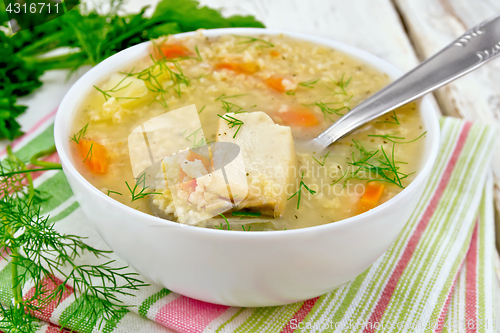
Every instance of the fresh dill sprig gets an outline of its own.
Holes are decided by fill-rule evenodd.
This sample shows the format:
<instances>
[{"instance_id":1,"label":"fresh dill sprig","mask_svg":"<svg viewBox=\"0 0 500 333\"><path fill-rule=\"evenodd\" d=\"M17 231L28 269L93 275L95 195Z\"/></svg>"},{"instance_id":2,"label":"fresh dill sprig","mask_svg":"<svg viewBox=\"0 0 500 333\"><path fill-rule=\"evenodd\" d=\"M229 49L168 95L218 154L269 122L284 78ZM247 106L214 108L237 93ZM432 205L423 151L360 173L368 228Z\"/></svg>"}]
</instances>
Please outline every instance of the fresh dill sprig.
<instances>
[{"instance_id":1,"label":"fresh dill sprig","mask_svg":"<svg viewBox=\"0 0 500 333\"><path fill-rule=\"evenodd\" d=\"M353 140L353 145L358 151L360 158L356 160L354 152L352 154L352 161L346 162L353 167L358 168L351 172L350 176L346 177L344 181L344 187L348 180L352 179L365 180L369 182L376 181L383 181L397 186L401 188L405 187L401 181L414 173L406 174L399 171L400 167L397 164L405 163L400 161L395 160L394 152L396 143L393 143L391 157L387 153L382 145L380 150L368 151L362 147L359 143ZM367 178L366 174L371 175L372 173L375 177ZM378 160L374 158L378 156Z\"/></svg>"},{"instance_id":2,"label":"fresh dill sprig","mask_svg":"<svg viewBox=\"0 0 500 333\"><path fill-rule=\"evenodd\" d=\"M145 198L146 196L155 194L157 195L161 195L161 193L151 192L145 192L148 188L148 186L146 186L146 173L142 173L137 179L136 183L132 189L126 180L125 183L131 195L131 202L141 199ZM136 193L137 192L139 187L141 187L140 191Z\"/></svg>"},{"instance_id":3,"label":"fresh dill sprig","mask_svg":"<svg viewBox=\"0 0 500 333\"><path fill-rule=\"evenodd\" d=\"M337 81L330 77L330 81L332 82L334 87L333 88L326 84L324 84L325 87L331 91L331 95L341 95L348 96L347 90L346 90L350 83L352 79L352 76L348 78L346 82L345 77L345 73L343 73L340 80L338 81ZM353 95L352 95L344 102L346 103L350 101L353 97Z\"/></svg>"},{"instance_id":4,"label":"fresh dill sprig","mask_svg":"<svg viewBox=\"0 0 500 333\"><path fill-rule=\"evenodd\" d=\"M395 109L392 113L392 116L391 114L390 119L392 119L392 121L378 121L375 123L383 123L387 124L400 125L400 122L398 118Z\"/></svg>"},{"instance_id":5,"label":"fresh dill sprig","mask_svg":"<svg viewBox=\"0 0 500 333\"><path fill-rule=\"evenodd\" d=\"M302 86L310 89L314 88L314 85L321 79L319 78L315 79L313 79L301 82L298 83L299 86Z\"/></svg>"},{"instance_id":6,"label":"fresh dill sprig","mask_svg":"<svg viewBox=\"0 0 500 333\"><path fill-rule=\"evenodd\" d=\"M233 34L232 36L243 39L244 40L234 43L237 44L246 44L255 43L260 44L256 46L259 47L274 47L275 45L268 41L250 36L235 35Z\"/></svg>"},{"instance_id":7,"label":"fresh dill sprig","mask_svg":"<svg viewBox=\"0 0 500 333\"><path fill-rule=\"evenodd\" d=\"M302 171L301 179L298 190L291 196L286 200L289 200L298 195L297 205L297 209L299 209L300 205L302 190L303 188L307 190L311 195L313 195L317 192L308 187L304 182L303 179L304 174Z\"/></svg>"},{"instance_id":8,"label":"fresh dill sprig","mask_svg":"<svg viewBox=\"0 0 500 333\"><path fill-rule=\"evenodd\" d=\"M335 85L336 86L341 89L341 93L339 93L347 96L348 95L346 91L346 89L350 83L352 79L352 75L346 82L345 79L345 73L343 73L341 79L338 81L336 81L331 78L330 78L331 80Z\"/></svg>"},{"instance_id":9,"label":"fresh dill sprig","mask_svg":"<svg viewBox=\"0 0 500 333\"><path fill-rule=\"evenodd\" d=\"M70 141L74 141L77 144L79 144L79 142L84 136L87 130L89 123L88 123L80 129L77 133L72 136L74 137L70 137Z\"/></svg>"},{"instance_id":10,"label":"fresh dill sprig","mask_svg":"<svg viewBox=\"0 0 500 333\"><path fill-rule=\"evenodd\" d=\"M347 169L346 172L344 172L342 176L332 183L331 185L335 185L341 181L339 180L341 180L347 175L348 171Z\"/></svg>"},{"instance_id":11,"label":"fresh dill sprig","mask_svg":"<svg viewBox=\"0 0 500 333\"><path fill-rule=\"evenodd\" d=\"M204 109L205 109L206 105L204 105L200 110L198 113L199 114L201 114Z\"/></svg>"},{"instance_id":12,"label":"fresh dill sprig","mask_svg":"<svg viewBox=\"0 0 500 333\"><path fill-rule=\"evenodd\" d=\"M407 138L398 136L396 135L400 132L395 132L390 134L382 135L369 134L368 137L378 137L391 142L401 144L405 144L415 142L427 133L427 131L426 131L421 134L421 135L414 139L409 141L402 141L400 140L404 140Z\"/></svg>"},{"instance_id":13,"label":"fresh dill sprig","mask_svg":"<svg viewBox=\"0 0 500 333\"><path fill-rule=\"evenodd\" d=\"M237 113L248 112L242 109L244 108L234 103L225 100L231 98L235 98L247 95L248 94L239 94L227 96L227 95L223 93L214 100L217 101L221 101L222 107L222 109L224 109L226 113ZM255 107L256 107L256 105L255 105L250 108Z\"/></svg>"},{"instance_id":14,"label":"fresh dill sprig","mask_svg":"<svg viewBox=\"0 0 500 333\"><path fill-rule=\"evenodd\" d=\"M223 217L227 225L227 230L231 230L231 229L228 219L221 213L218 214ZM215 227L221 230L223 230L223 226L221 222L220 226L215 225Z\"/></svg>"},{"instance_id":15,"label":"fresh dill sprig","mask_svg":"<svg viewBox=\"0 0 500 333\"><path fill-rule=\"evenodd\" d=\"M347 106L342 106L338 108L333 108L328 105L335 104L340 104L336 102L329 103L325 103L321 101L318 102L306 105L314 105L319 107L323 114L326 122L328 118L328 120L333 121L329 116L335 114L339 116L343 116L345 114L340 113L340 111L346 109L344 110L350 111L350 108Z\"/></svg>"},{"instance_id":16,"label":"fresh dill sprig","mask_svg":"<svg viewBox=\"0 0 500 333\"><path fill-rule=\"evenodd\" d=\"M228 102L224 100L221 100L222 105L222 109L224 109L226 113L241 113L243 109L244 108L240 106L231 102ZM244 110L243 112L245 112Z\"/></svg>"},{"instance_id":17,"label":"fresh dill sprig","mask_svg":"<svg viewBox=\"0 0 500 333\"><path fill-rule=\"evenodd\" d=\"M245 227L246 226L242 225L241 224L243 231L250 231L251 226L248 226L248 227L246 230Z\"/></svg>"},{"instance_id":18,"label":"fresh dill sprig","mask_svg":"<svg viewBox=\"0 0 500 333\"><path fill-rule=\"evenodd\" d=\"M235 98L247 95L248 94L239 94L227 96L224 92L223 94L222 94L215 99L215 101L223 100L231 98Z\"/></svg>"},{"instance_id":19,"label":"fresh dill sprig","mask_svg":"<svg viewBox=\"0 0 500 333\"><path fill-rule=\"evenodd\" d=\"M222 116L219 114L216 115L228 123L229 128L231 128L231 129L237 126L238 127L233 137L234 138L235 138L241 128L242 125L244 125L244 122L231 116L226 114L227 115Z\"/></svg>"},{"instance_id":20,"label":"fresh dill sprig","mask_svg":"<svg viewBox=\"0 0 500 333\"><path fill-rule=\"evenodd\" d=\"M313 155L312 158L319 164L323 167L325 163L326 159L328 156L330 152L328 152L323 158L323 162L318 161Z\"/></svg>"},{"instance_id":21,"label":"fresh dill sprig","mask_svg":"<svg viewBox=\"0 0 500 333\"><path fill-rule=\"evenodd\" d=\"M108 101L108 99L113 97L110 93L115 93L122 90L127 88L128 87L133 83L132 81L127 84L123 86L121 86L124 81L129 77L131 76L131 74L135 68L133 68L130 73L125 73L125 76L112 88L108 90L103 90L95 85L92 86L102 94L106 101ZM125 99L138 99L141 97L115 97L116 100Z\"/></svg>"},{"instance_id":22,"label":"fresh dill sprig","mask_svg":"<svg viewBox=\"0 0 500 333\"><path fill-rule=\"evenodd\" d=\"M203 60L200 53L199 52L198 47L199 46L195 45L195 49L197 56L197 58L196 59L201 62L203 61Z\"/></svg>"},{"instance_id":23,"label":"fresh dill sprig","mask_svg":"<svg viewBox=\"0 0 500 333\"><path fill-rule=\"evenodd\" d=\"M286 90L286 95L292 96L296 94L295 93L293 90L288 90L287 92Z\"/></svg>"},{"instance_id":24,"label":"fresh dill sprig","mask_svg":"<svg viewBox=\"0 0 500 333\"><path fill-rule=\"evenodd\" d=\"M193 141L192 146L192 148L200 147L201 146L207 143L204 137L203 136L203 132L202 134L201 132L202 136L199 140L197 140L197 136L200 131L202 131L202 127L200 127L192 133L186 137L184 138L189 141L190 141L191 136Z\"/></svg>"},{"instance_id":25,"label":"fresh dill sprig","mask_svg":"<svg viewBox=\"0 0 500 333\"><path fill-rule=\"evenodd\" d=\"M232 216L241 217L257 217L261 216L261 212L250 212L240 211L242 212L234 211L236 212L232 212Z\"/></svg>"},{"instance_id":26,"label":"fresh dill sprig","mask_svg":"<svg viewBox=\"0 0 500 333\"><path fill-rule=\"evenodd\" d=\"M49 220L49 216L41 214L41 203L47 200L44 193L34 188L28 165L23 162L7 146L7 158L0 163L0 217L2 221L0 225L0 232L3 236L0 245L4 258L9 257L10 263L12 290L12 302L8 306L0 305L0 329L21 332L34 332L39 324L31 315L42 311L51 302L59 304L68 288L73 288L78 296L78 306L73 308L67 320L62 320L59 324L64 327L75 329L79 328L83 321L89 320L100 325L105 321L117 319L128 307L119 300L118 295L129 295L145 284L137 278L137 274L124 272L124 267L116 267L110 259L101 264L89 265L78 264L77 258L86 252L103 259L110 252L99 250L85 244L80 236L63 234L54 229L54 223ZM35 154L28 159L38 165L49 162L54 169L57 163L42 161L37 159L54 153L56 148L52 148ZM22 292L28 283L33 285L31 296ZM47 283L53 283L56 287L52 289L47 288ZM96 279L102 282L102 285L96 284ZM54 274L63 279L55 279Z\"/></svg>"},{"instance_id":27,"label":"fresh dill sprig","mask_svg":"<svg viewBox=\"0 0 500 333\"><path fill-rule=\"evenodd\" d=\"M122 195L122 193L115 191L111 190L107 190L107 194L109 197L111 193L119 195Z\"/></svg>"},{"instance_id":28,"label":"fresh dill sprig","mask_svg":"<svg viewBox=\"0 0 500 333\"><path fill-rule=\"evenodd\" d=\"M162 58L157 60L150 54L150 58L153 63L151 66L139 72L134 73L131 71L128 76L135 76L146 83L147 89L156 94L152 102L156 101L166 108L167 106L164 96L168 91L169 87L165 88L163 86L159 79L159 77L165 74L168 74L172 83L172 87L180 99L181 95L181 88L182 84L189 86L190 84L190 80L184 73L179 63L183 58L175 59ZM157 45L153 44L157 47Z\"/></svg>"},{"instance_id":29,"label":"fresh dill sprig","mask_svg":"<svg viewBox=\"0 0 500 333\"><path fill-rule=\"evenodd\" d=\"M82 162L85 162L87 159L87 157L89 162L90 162L92 158L93 145L93 141L90 146L89 151L88 151L86 156Z\"/></svg>"}]
</instances>

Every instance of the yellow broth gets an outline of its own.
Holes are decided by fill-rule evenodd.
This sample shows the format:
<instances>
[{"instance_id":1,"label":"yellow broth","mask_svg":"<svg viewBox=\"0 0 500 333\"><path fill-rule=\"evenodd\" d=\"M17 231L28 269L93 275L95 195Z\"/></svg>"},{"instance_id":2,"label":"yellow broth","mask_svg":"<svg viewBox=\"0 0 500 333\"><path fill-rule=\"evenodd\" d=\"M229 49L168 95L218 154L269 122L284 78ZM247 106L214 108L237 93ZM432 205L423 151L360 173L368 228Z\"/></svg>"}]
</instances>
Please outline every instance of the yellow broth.
<instances>
[{"instance_id":1,"label":"yellow broth","mask_svg":"<svg viewBox=\"0 0 500 333\"><path fill-rule=\"evenodd\" d=\"M149 195L136 200L131 193L135 184L128 152L127 139L132 130L146 121L164 113L191 104L196 105L207 142L214 141L220 114L238 111L264 111L278 124L290 125L295 143L312 139L355 106L389 83L388 76L350 56L324 46L283 36L257 36L253 38L231 35L208 39L199 31L195 36L179 39L172 36L156 43L162 45L175 45L173 59L167 62L177 77L172 77L168 70L162 73L155 67L151 57L145 57L99 84L88 96L75 118L73 129L78 142L78 131L87 126L82 137L105 147L107 170L103 175L88 171L88 165L83 162L85 153L79 152L76 143L72 143L77 167L87 180L110 197L128 206L150 214ZM230 218L232 229L240 230L251 225L251 230L277 230L301 228L338 221L360 213L360 201L368 181L385 185L378 205L392 198L411 182L419 168L425 139L425 133L417 105L411 103L373 121L338 141L321 154L310 151L296 151L299 169L296 190L301 180L311 191L301 188L301 202L297 210L297 195L289 199L285 213L279 218ZM305 121L305 126L281 118L283 110L305 110L317 120L316 126ZM394 162L397 173L385 172L387 178L358 166L365 156L375 153L363 166ZM225 221L215 218L205 226L212 227ZM154 84L159 84L165 92L158 94ZM150 69L150 75L136 75L141 71ZM281 80L277 88L269 78ZM183 57L175 52L186 52Z\"/></svg>"}]
</instances>

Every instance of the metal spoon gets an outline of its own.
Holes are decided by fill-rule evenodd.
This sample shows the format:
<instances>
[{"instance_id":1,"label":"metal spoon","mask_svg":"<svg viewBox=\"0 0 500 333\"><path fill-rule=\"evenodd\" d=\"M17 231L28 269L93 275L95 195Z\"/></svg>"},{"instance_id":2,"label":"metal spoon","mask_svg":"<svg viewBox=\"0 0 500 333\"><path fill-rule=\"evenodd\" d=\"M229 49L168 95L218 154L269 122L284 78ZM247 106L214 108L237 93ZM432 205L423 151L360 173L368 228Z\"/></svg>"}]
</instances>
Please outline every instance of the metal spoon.
<instances>
[{"instance_id":1,"label":"metal spoon","mask_svg":"<svg viewBox=\"0 0 500 333\"><path fill-rule=\"evenodd\" d=\"M372 120L380 116L420 97L476 69L500 54L500 13L474 27L442 50L406 74L360 104L342 117L317 137L307 143L310 148L320 151L350 132Z\"/></svg>"}]
</instances>

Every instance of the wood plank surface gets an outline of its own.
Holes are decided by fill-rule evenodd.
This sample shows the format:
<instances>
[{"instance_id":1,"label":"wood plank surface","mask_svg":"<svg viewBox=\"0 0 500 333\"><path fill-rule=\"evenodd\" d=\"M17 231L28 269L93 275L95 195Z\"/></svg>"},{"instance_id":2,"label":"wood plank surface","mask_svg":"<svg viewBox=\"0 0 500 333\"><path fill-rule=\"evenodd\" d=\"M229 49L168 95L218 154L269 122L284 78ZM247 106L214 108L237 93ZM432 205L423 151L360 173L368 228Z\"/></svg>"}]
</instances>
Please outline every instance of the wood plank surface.
<instances>
[{"instance_id":1,"label":"wood plank surface","mask_svg":"<svg viewBox=\"0 0 500 333\"><path fill-rule=\"evenodd\" d=\"M422 60L437 52L467 30L491 16L500 11L500 0L394 0L408 30L412 41L419 56ZM442 111L446 115L453 116L497 126L500 132L500 60L495 60L476 71L438 90L435 94ZM492 165L495 183L495 197L497 240L497 248L500 248L500 139L496 144Z\"/></svg>"}]
</instances>

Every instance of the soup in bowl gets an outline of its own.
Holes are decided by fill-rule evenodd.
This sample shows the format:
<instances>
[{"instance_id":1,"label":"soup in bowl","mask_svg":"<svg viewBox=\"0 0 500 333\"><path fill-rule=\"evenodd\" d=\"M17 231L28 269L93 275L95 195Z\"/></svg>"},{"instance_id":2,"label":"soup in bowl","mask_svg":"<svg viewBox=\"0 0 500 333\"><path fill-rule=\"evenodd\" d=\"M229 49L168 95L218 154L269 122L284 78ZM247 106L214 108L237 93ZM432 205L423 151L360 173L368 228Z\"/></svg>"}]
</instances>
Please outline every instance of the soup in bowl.
<instances>
[{"instance_id":1,"label":"soup in bowl","mask_svg":"<svg viewBox=\"0 0 500 333\"><path fill-rule=\"evenodd\" d=\"M400 232L420 197L437 153L439 129L435 110L428 100L408 104L369 123L320 152L308 150L302 143L315 137L358 104L397 77L400 72L376 57L345 45L316 37L259 29L219 29L178 35L135 46L108 59L85 74L66 95L57 116L55 133L57 147L70 184L85 213L110 247L127 262L146 276L172 290L197 299L226 305L261 306L284 304L320 295L357 276L383 254Z\"/></svg>"}]
</instances>

